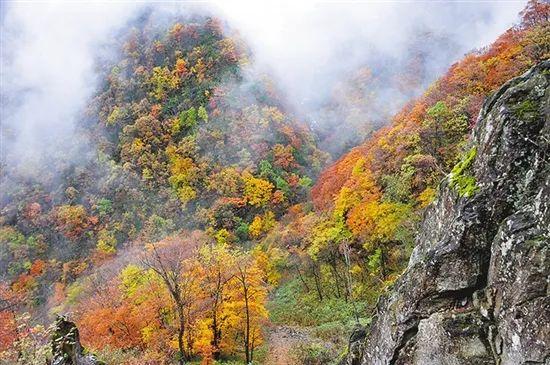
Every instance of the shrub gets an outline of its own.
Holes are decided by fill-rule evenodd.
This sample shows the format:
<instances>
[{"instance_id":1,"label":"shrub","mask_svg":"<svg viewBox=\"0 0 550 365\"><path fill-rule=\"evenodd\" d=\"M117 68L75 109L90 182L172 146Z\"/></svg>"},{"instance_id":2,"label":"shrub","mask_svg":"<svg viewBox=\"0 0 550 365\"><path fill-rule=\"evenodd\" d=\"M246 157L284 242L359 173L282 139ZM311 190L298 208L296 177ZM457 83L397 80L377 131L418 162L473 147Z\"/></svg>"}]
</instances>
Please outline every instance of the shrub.
<instances>
[{"instance_id":1,"label":"shrub","mask_svg":"<svg viewBox=\"0 0 550 365\"><path fill-rule=\"evenodd\" d=\"M329 364L333 357L330 349L323 345L319 343L311 343L309 344L301 344L295 347L292 351L293 354L299 364L308 365L322 365Z\"/></svg>"}]
</instances>

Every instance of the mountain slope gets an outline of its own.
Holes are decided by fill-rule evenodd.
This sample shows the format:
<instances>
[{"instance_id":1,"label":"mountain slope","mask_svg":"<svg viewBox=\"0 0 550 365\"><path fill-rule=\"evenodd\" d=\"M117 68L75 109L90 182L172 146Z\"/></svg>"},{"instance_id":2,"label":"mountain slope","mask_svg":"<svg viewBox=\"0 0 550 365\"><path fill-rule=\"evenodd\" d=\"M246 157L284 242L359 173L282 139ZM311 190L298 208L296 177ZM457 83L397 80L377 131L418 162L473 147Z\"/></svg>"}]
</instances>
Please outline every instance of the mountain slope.
<instances>
[{"instance_id":1,"label":"mountain slope","mask_svg":"<svg viewBox=\"0 0 550 365\"><path fill-rule=\"evenodd\" d=\"M148 245L173 234L177 239L168 240L168 245L185 246L183 242L193 238L195 245L228 245L235 254L255 246L288 207L306 197L311 183L327 156L316 147L314 135L308 127L286 112L267 78L254 72L248 65L248 51L218 20L203 16L161 19L145 12L119 40L109 54L115 54L114 59L99 59L97 66L102 82L96 96L81 116L77 127L83 139L71 141L77 161L68 160L65 149L50 157L51 163L28 175L10 160L2 171L0 234L0 355L11 362L27 360L18 355L19 340L26 339L35 324L46 323L53 313L71 311L76 319L87 318L96 325L98 316L107 321L106 325L81 330L83 343L89 345L123 347L138 344L143 348L154 341L142 333L155 327L155 335L163 334L162 349L150 350L167 359L176 357L170 339L175 334L174 315L169 296L156 301L162 315L137 315L146 305L135 309L119 283L126 265L139 262ZM240 297L231 310L231 327L236 328L242 324ZM226 332L231 341L224 350L230 354L243 343L234 339L238 334ZM264 318L263 300L258 297L257 312ZM199 351L198 344L185 355L191 357ZM29 332L18 333L18 327L28 325ZM206 339L208 332L206 323L201 331ZM207 345L201 345L200 352L210 352ZM26 312L33 314L23 319L18 314ZM118 330L130 322L131 330ZM197 323L192 323L194 334L199 332ZM254 251L263 258L262 247ZM128 315L131 307L136 313L135 317ZM261 342L255 333L255 345ZM113 313L124 313L118 319ZM205 234L193 234L199 229Z\"/></svg>"},{"instance_id":2,"label":"mountain slope","mask_svg":"<svg viewBox=\"0 0 550 365\"><path fill-rule=\"evenodd\" d=\"M336 361L353 326L371 322L371 311L382 292L393 286L407 265L424 211L430 211L417 241L408 274L396 284L403 291L383 300L365 352L358 353L365 341L354 341L351 347L357 361L405 363L441 357L437 350L446 346L456 362L520 361L526 346L536 358L545 355L529 342L532 332L516 336L507 324L522 325L520 317L534 312L512 314L508 307L544 302L544 244L548 232L535 233L525 253L508 240L489 257L489 247L503 221L548 223L545 201L532 190L547 173L544 151L548 128L538 124L548 110L538 106L547 82L547 64L499 92L500 85L550 56L549 2L531 0L520 24L506 32L491 46L468 55L366 142L352 150L323 172L312 190L311 185L328 158L318 147L318 138L332 145L335 156L367 134L371 126L354 136L362 120L384 118L402 99L387 102L383 84L403 85L402 97L416 95L417 87L437 75L420 75L418 80L399 80L423 71L430 54L421 52L408 70L361 69L342 82L334 99L319 111L328 130L315 130L296 120L271 82L250 63L250 53L238 38L215 19L200 16L159 21L146 11L116 45L117 56L97 62L102 85L77 126L84 141L73 140L74 162L60 149L50 163L27 176L13 164L2 164L0 234L0 363L44 363L52 354L47 342L50 332L42 326L55 314L64 313L79 327L83 345L109 364L259 361L322 363ZM499 269L524 255L541 271ZM457 340L455 347L450 346L439 324L444 322ZM475 120L483 100L494 93L480 123ZM481 289L492 287L501 292L493 303ZM381 311L388 302L402 311ZM419 44L440 38L420 36ZM476 128L475 147L467 137ZM363 329L352 334L354 339L365 337ZM450 173L443 191L436 187ZM55 354L63 358L63 348L54 347ZM439 349L425 344L440 341ZM523 285L511 286L517 276ZM512 225L513 234L525 232ZM430 205L440 194L436 208ZM433 336L426 340L426 327Z\"/></svg>"},{"instance_id":3,"label":"mountain slope","mask_svg":"<svg viewBox=\"0 0 550 365\"><path fill-rule=\"evenodd\" d=\"M474 127L482 102L508 80L521 74L537 63L550 57L549 22L550 4L533 0L522 14L522 22L506 32L487 48L473 52L454 65L421 96L402 109L389 124L364 143L352 150L322 172L311 191L314 208L314 234L310 235L303 246L317 256L331 258L343 243L350 244L352 261L357 263L365 274L354 277L360 287L381 288L393 281L403 270L414 242L418 224L424 210L437 196L437 185L446 176L468 151L467 140ZM469 195L470 191L462 190L460 194Z\"/></svg>"},{"instance_id":4,"label":"mountain slope","mask_svg":"<svg viewBox=\"0 0 550 365\"><path fill-rule=\"evenodd\" d=\"M548 253L550 208L550 162L548 158L550 131L550 60L538 65L522 76L509 81L485 103L476 126L468 155L441 185L438 199L425 216L409 266L389 295L380 301L375 319L366 338L351 346L353 353L347 359L347 364L426 364L430 363L453 364L510 364L543 363L549 359L550 337L550 299L547 292L549 269ZM461 196L459 191L466 188L473 193L469 197Z\"/></svg>"}]
</instances>

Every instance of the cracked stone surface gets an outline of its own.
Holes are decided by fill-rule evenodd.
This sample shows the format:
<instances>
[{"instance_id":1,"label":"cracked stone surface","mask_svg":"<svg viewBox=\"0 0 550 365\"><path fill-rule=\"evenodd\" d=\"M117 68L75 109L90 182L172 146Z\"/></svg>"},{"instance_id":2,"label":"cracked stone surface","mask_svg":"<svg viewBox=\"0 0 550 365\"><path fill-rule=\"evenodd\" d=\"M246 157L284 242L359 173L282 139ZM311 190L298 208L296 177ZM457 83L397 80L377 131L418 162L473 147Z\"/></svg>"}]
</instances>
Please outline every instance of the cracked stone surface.
<instances>
[{"instance_id":1,"label":"cracked stone surface","mask_svg":"<svg viewBox=\"0 0 550 365\"><path fill-rule=\"evenodd\" d=\"M350 343L350 353L342 363L351 365L402 364L476 364L512 365L523 364L550 364L550 298L549 294L550 200L550 61L545 61L502 86L483 106L470 143L478 149L469 173L476 178L477 191L472 197L462 197L444 180L440 186L438 199L426 213L407 269L389 294L380 300L375 318L369 329Z\"/></svg>"}]
</instances>

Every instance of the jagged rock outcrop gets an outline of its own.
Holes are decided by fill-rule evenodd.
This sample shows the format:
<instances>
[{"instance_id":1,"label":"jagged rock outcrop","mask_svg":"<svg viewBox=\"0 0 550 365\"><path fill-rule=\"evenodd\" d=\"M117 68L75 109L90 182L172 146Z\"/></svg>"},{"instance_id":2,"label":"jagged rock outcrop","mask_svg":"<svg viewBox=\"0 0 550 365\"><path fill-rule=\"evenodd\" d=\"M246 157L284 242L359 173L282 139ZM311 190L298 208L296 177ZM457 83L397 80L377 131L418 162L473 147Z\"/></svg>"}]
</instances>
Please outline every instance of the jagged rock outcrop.
<instances>
[{"instance_id":1,"label":"jagged rock outcrop","mask_svg":"<svg viewBox=\"0 0 550 365\"><path fill-rule=\"evenodd\" d=\"M55 330L52 336L52 353L53 357L51 365L104 365L104 363L96 359L94 355L86 354L80 342L79 333L75 323L68 321L64 316L58 316L55 323Z\"/></svg>"},{"instance_id":2,"label":"jagged rock outcrop","mask_svg":"<svg viewBox=\"0 0 550 365\"><path fill-rule=\"evenodd\" d=\"M380 300L374 320L366 335L350 343L350 353L344 362L348 364L492 364L501 365L534 364L550 364L550 298L549 294L550 206L550 87L550 61L545 61L521 76L506 83L484 104L474 131L469 152L463 161L440 186L439 198L426 214L408 268L388 295Z\"/></svg>"}]
</instances>

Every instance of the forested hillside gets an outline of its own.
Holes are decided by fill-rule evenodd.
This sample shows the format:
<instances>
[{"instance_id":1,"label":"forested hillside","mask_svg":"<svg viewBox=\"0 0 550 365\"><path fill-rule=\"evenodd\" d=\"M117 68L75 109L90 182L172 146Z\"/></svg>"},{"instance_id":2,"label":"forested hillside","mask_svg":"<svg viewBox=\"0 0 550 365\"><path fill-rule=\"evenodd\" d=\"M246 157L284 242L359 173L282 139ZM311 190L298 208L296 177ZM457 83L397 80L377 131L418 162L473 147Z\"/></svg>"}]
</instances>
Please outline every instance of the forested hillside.
<instances>
[{"instance_id":1,"label":"forested hillside","mask_svg":"<svg viewBox=\"0 0 550 365\"><path fill-rule=\"evenodd\" d=\"M326 243L356 242L358 251L375 260L380 277L383 281L399 271L404 261L400 259L409 244L414 231L414 223L423 209L434 200L437 184L446 176L450 176L451 182L461 196L469 196L475 193L475 183L464 174L464 165L475 156L476 150L466 150L465 143L476 121L482 102L501 85L513 77L520 75L535 64L549 58L548 20L549 4L532 2L522 14L522 23L508 31L487 48L466 55L463 60L455 64L418 99L410 103L394 116L391 124L381 129L365 143L353 149L333 165L324 170L312 190L312 200L316 210L328 214L322 225L329 238L319 247L331 247ZM529 112L529 106L525 105L524 113Z\"/></svg>"},{"instance_id":2,"label":"forested hillside","mask_svg":"<svg viewBox=\"0 0 550 365\"><path fill-rule=\"evenodd\" d=\"M65 314L78 325L83 346L107 364L236 363L297 364L336 364L345 353L349 334L357 324L368 325L378 297L392 285L407 265L422 214L435 199L438 184L445 178L459 196L470 197L477 192L476 180L467 170L478 151L465 146L484 100L504 83L550 56L550 4L543 0L531 0L520 16L522 21L485 48L469 53L388 121L383 121L384 97L374 96L388 80L402 88L404 95L426 79L420 74L430 54L412 46L410 66L389 76L372 74L368 66L352 71L334 97L337 102L324 104L316 116L333 121L329 129L316 128L299 118L269 75L260 73L254 66L254 55L238 34L213 17L171 18L168 27L146 12L117 38L115 54L97 60L100 86L80 116L77 127L82 138L71 141L71 152L81 157L76 161L68 159L65 150L48 157L52 162L31 172L2 159L0 235L0 364L43 364L51 355L49 342L54 315ZM366 140L331 164L331 158L342 153L351 139L338 140L338 124L344 120L354 127L342 128L340 133L355 133ZM516 113L529 114L534 106L523 102ZM386 125L369 136L373 120ZM431 34L421 40L443 42ZM360 131L362 120L369 123Z\"/></svg>"},{"instance_id":3,"label":"forested hillside","mask_svg":"<svg viewBox=\"0 0 550 365\"><path fill-rule=\"evenodd\" d=\"M250 242L262 236L273 227L277 218L291 205L306 198L312 181L327 157L315 146L314 137L306 125L283 112L275 92L259 75L246 74L247 52L237 40L223 35L221 25L210 17L175 23L168 30L152 28L146 19L141 19L121 44L120 62L104 68L105 78L100 91L91 103L80 126L97 147L97 154L79 165L70 165L65 169L60 156L52 164L51 178L40 184L15 168L4 173L1 240L6 300L14 305L54 312L71 310L82 323L96 323L83 332L85 342L99 349L107 345L116 348L147 348L150 343L157 360L170 358L177 349L170 341L175 327L170 297L137 299L136 294L153 290L160 296L169 295L170 287L164 287L152 263L150 281L140 267L129 262L142 262L138 248L174 234L157 245L170 257L183 248L180 239L191 242L184 250L186 256L193 256L195 248L207 244L214 252L201 248L192 264L204 286L195 281L195 302L212 306L204 296L222 296L221 288L215 288L216 273L214 260L229 270L245 265L243 286L257 285L265 292L261 298L254 287L255 315L263 319L266 315L264 305L269 268L274 264L259 247L249 252ZM215 349L208 349L209 319L222 309L214 308L213 314L201 320L179 312L180 319L185 318L185 357L213 351L218 358L221 345L217 327L213 329ZM216 282L223 287L231 284L236 292L229 310L235 318L227 319L236 333L241 334L242 294L233 270L224 274L232 283ZM6 315L4 345L17 338L15 319L9 310ZM247 342L256 347L261 341L255 333ZM230 353L241 344L224 344ZM210 284L212 291L198 292ZM112 323L98 323L98 317ZM254 319L255 332L260 324ZM175 296L175 304L183 305Z\"/></svg>"},{"instance_id":4,"label":"forested hillside","mask_svg":"<svg viewBox=\"0 0 550 365\"><path fill-rule=\"evenodd\" d=\"M466 195L457 190L451 178L440 183L437 200L426 211L416 238L416 245L407 268L391 289L380 298L368 331L356 329L350 339L349 353L341 365L454 363L459 364L491 364L510 365L530 363L544 363L550 354L550 313L547 309L550 302L546 284L550 271L546 254L550 235L549 163L547 156L550 128L548 111L550 99L550 60L536 64L522 75L508 81L485 101L468 144L477 151L462 162L463 173L475 188L475 193ZM523 108L526 104L531 105L528 112Z\"/></svg>"}]
</instances>

